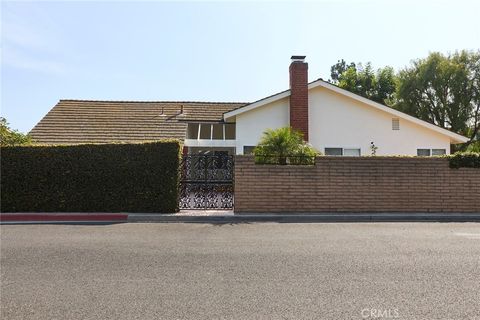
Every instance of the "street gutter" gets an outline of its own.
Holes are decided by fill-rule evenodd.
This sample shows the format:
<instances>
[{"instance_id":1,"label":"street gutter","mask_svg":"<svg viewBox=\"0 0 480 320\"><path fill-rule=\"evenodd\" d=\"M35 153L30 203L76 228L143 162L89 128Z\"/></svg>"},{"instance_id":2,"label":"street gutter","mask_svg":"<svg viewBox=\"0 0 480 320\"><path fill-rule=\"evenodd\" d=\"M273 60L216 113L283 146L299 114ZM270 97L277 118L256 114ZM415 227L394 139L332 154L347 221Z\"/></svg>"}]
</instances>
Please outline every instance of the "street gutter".
<instances>
[{"instance_id":1,"label":"street gutter","mask_svg":"<svg viewBox=\"0 0 480 320\"><path fill-rule=\"evenodd\" d=\"M352 223L361 222L480 222L480 213L348 213L288 214L234 214L230 212L223 214L216 213L209 215L204 212L180 214L124 213L117 214L105 213L1 213L0 218L0 224L4 225L9 224L94 224L131 223L211 223L216 224L239 223L266 223L270 222L277 223L313 223L346 222Z\"/></svg>"}]
</instances>

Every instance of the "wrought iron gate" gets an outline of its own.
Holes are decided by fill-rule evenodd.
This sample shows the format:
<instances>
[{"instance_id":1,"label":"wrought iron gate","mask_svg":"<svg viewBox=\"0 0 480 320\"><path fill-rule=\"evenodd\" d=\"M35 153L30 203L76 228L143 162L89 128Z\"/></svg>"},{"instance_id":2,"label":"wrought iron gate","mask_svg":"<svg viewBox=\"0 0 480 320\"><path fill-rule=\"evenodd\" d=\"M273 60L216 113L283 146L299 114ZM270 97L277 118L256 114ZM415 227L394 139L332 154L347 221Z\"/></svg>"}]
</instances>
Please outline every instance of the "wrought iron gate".
<instances>
[{"instance_id":1,"label":"wrought iron gate","mask_svg":"<svg viewBox=\"0 0 480 320\"><path fill-rule=\"evenodd\" d=\"M182 160L181 167L180 192L180 209L232 209L234 204L234 192L233 188L234 172L234 159L231 155L221 154L215 155L185 155Z\"/></svg>"}]
</instances>

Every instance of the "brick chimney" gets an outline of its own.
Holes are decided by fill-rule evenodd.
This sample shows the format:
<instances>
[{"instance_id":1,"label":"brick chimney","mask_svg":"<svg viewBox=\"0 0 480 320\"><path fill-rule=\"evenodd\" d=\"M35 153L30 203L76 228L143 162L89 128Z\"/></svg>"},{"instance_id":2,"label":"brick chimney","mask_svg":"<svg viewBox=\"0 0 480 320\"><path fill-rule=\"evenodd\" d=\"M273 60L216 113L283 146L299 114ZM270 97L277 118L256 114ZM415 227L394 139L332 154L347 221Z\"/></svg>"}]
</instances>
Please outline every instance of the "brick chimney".
<instances>
[{"instance_id":1,"label":"brick chimney","mask_svg":"<svg viewBox=\"0 0 480 320\"><path fill-rule=\"evenodd\" d=\"M308 65L305 61L305 56L291 56L292 61L289 68L290 78L290 88L291 92L290 99L290 127L303 133L305 142L309 140L308 131Z\"/></svg>"}]
</instances>

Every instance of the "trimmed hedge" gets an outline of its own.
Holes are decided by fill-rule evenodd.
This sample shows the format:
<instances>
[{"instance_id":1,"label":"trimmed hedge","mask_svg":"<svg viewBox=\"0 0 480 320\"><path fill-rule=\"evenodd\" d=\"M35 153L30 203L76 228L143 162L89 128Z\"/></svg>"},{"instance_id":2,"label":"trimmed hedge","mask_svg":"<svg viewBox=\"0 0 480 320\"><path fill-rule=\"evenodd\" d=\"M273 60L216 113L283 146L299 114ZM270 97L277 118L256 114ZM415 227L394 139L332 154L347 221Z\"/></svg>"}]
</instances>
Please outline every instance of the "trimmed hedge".
<instances>
[{"instance_id":1,"label":"trimmed hedge","mask_svg":"<svg viewBox=\"0 0 480 320\"><path fill-rule=\"evenodd\" d=\"M480 168L480 153L465 153L459 152L449 156L449 164L451 168L458 168L465 167L476 168Z\"/></svg>"},{"instance_id":2,"label":"trimmed hedge","mask_svg":"<svg viewBox=\"0 0 480 320\"><path fill-rule=\"evenodd\" d=\"M163 141L159 142L138 144L90 144L70 146L35 146L1 147L1 212L178 212L178 176L180 146L178 141Z\"/></svg>"}]
</instances>

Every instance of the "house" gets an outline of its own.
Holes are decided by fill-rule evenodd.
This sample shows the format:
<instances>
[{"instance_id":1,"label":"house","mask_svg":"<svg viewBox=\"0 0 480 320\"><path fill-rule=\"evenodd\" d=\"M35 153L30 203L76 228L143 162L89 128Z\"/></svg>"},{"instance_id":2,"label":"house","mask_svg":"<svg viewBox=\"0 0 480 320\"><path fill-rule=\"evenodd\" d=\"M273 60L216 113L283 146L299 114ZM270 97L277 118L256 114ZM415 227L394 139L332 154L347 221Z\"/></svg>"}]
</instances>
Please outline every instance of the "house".
<instances>
[{"instance_id":1,"label":"house","mask_svg":"<svg viewBox=\"0 0 480 320\"><path fill-rule=\"evenodd\" d=\"M350 156L370 155L372 142L377 148L376 155L417 155L424 156L450 154L450 145L467 142L468 138L439 127L347 91L320 79L308 83L308 65L305 61L305 56L293 56L289 71L291 88L251 103L191 102L94 101L80 100L62 100L31 130L31 136L36 142L44 144L65 144L150 141L167 138L175 138L184 141L184 153L227 152L231 154L245 154L251 152L266 129L289 126L302 132L306 141L319 151L327 155Z\"/></svg>"}]
</instances>

